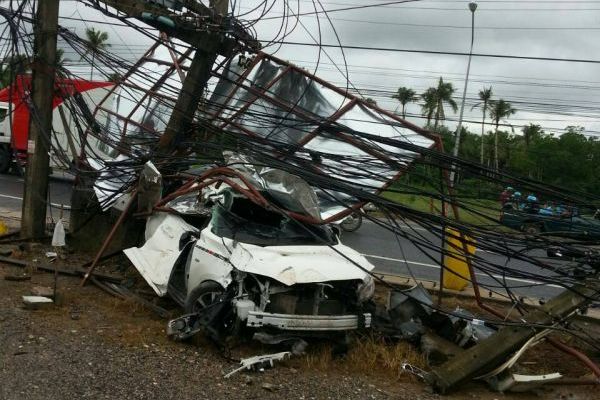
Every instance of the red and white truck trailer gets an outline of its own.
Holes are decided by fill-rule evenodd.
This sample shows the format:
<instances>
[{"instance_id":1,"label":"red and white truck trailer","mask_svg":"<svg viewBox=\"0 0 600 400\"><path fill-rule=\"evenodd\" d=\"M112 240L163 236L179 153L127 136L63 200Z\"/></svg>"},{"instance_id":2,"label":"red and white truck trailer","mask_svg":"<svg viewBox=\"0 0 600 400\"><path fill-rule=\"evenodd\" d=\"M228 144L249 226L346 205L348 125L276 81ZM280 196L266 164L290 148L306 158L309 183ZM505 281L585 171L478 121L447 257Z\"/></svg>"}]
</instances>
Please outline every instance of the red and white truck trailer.
<instances>
[{"instance_id":1,"label":"red and white truck trailer","mask_svg":"<svg viewBox=\"0 0 600 400\"><path fill-rule=\"evenodd\" d=\"M30 101L31 75L19 75L10 86L0 90L0 173L6 173L14 161L24 165L27 155L27 151L30 120L30 109L27 103ZM72 161L77 155L81 149L77 134L78 130L74 123L74 118L69 109L62 104L66 98L79 94L91 111L103 100L114 83L62 78L56 77L55 82L55 90L53 104L53 133L51 137L54 149L63 149ZM60 161L65 159L53 150L50 155L50 161L51 167L56 168L62 165Z\"/></svg>"}]
</instances>

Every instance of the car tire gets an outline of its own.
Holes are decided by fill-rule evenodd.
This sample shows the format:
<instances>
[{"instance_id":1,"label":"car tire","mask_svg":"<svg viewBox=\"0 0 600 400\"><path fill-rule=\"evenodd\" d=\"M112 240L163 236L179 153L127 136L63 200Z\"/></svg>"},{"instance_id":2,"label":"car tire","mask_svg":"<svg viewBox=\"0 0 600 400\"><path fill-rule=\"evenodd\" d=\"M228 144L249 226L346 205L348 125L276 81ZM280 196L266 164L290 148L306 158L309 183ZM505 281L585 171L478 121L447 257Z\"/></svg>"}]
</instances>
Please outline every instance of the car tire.
<instances>
[{"instance_id":1,"label":"car tire","mask_svg":"<svg viewBox=\"0 0 600 400\"><path fill-rule=\"evenodd\" d=\"M362 217L361 213L357 212L356 212L347 217L340 223L340 226L344 232L353 232L360 228L362 224Z\"/></svg>"},{"instance_id":2,"label":"car tire","mask_svg":"<svg viewBox=\"0 0 600 400\"><path fill-rule=\"evenodd\" d=\"M526 234L531 235L538 235L541 233L541 229L540 225L533 223L528 223L524 225L523 230Z\"/></svg>"},{"instance_id":3,"label":"car tire","mask_svg":"<svg viewBox=\"0 0 600 400\"><path fill-rule=\"evenodd\" d=\"M212 281L205 281L192 290L188 295L184 304L184 309L187 314L200 312L205 308L214 302L216 298L224 292L224 288L216 282Z\"/></svg>"},{"instance_id":4,"label":"car tire","mask_svg":"<svg viewBox=\"0 0 600 400\"><path fill-rule=\"evenodd\" d=\"M11 164L11 155L8 149L4 146L0 146L0 173L6 173L9 171Z\"/></svg>"}]
</instances>

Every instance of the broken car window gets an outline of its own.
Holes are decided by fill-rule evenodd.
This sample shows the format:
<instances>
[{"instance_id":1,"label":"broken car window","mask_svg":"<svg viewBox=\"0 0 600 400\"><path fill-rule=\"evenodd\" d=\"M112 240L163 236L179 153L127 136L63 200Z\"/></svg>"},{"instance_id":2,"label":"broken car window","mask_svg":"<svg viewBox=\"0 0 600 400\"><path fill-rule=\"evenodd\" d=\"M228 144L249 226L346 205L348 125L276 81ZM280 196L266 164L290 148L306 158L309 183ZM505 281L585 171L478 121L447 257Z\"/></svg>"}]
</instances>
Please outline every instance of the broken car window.
<instances>
[{"instance_id":1,"label":"broken car window","mask_svg":"<svg viewBox=\"0 0 600 400\"><path fill-rule=\"evenodd\" d=\"M216 235L246 243L261 246L310 245L333 245L338 243L330 227L324 226L309 226L301 224L275 212L267 210L242 197L234 197L232 202L225 201L231 205L229 207L218 204L213 207L212 221L212 231Z\"/></svg>"}]
</instances>

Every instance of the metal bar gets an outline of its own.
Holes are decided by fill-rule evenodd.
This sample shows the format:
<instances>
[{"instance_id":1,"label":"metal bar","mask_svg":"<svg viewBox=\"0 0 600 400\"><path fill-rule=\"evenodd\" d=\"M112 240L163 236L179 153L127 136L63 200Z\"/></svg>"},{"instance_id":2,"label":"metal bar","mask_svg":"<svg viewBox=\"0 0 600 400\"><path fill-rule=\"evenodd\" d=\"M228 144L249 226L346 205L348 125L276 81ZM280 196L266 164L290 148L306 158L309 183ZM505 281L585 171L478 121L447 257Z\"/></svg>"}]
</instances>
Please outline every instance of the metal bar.
<instances>
[{"instance_id":1,"label":"metal bar","mask_svg":"<svg viewBox=\"0 0 600 400\"><path fill-rule=\"evenodd\" d=\"M85 269L79 267L59 268L57 269L59 273L64 275L77 276L82 276L86 273ZM16 266L25 268L31 265L29 262L8 257L0 256L0 262L10 264ZM92 275L97 278L111 282L120 283L124 278L114 275L106 274L97 272L93 272ZM36 269L51 273L54 273L55 267L49 265L45 265L36 265L35 267Z\"/></svg>"},{"instance_id":2,"label":"metal bar","mask_svg":"<svg viewBox=\"0 0 600 400\"><path fill-rule=\"evenodd\" d=\"M126 79L142 64L144 60L149 54L153 54L159 44L156 41L144 54L125 74L122 78L122 81ZM84 136L81 140L81 146L79 154L78 165L82 163L85 156L85 143L87 143L87 137L92 127L88 126L84 132ZM114 84L108 91L104 98L100 101L98 105L104 104L111 95L113 95L119 85L120 84ZM92 114L95 120L95 118L100 108L96 106ZM79 179L79 176L76 177Z\"/></svg>"},{"instance_id":3,"label":"metal bar","mask_svg":"<svg viewBox=\"0 0 600 400\"><path fill-rule=\"evenodd\" d=\"M284 330L303 331L339 331L354 330L360 328L359 317L356 315L307 315L285 314L278 314L256 311L251 311L248 313L247 326L254 328L268 326ZM367 313L362 315L365 322L365 327L370 327L371 323L371 314Z\"/></svg>"},{"instance_id":4,"label":"metal bar","mask_svg":"<svg viewBox=\"0 0 600 400\"><path fill-rule=\"evenodd\" d=\"M357 104L358 100L355 98L352 99L345 105L340 108L334 113L326 119L326 123L329 122L334 122L342 116ZM307 137L300 141L297 145L299 147L305 146L309 142L315 137L316 137L321 127L318 127L312 131Z\"/></svg>"},{"instance_id":5,"label":"metal bar","mask_svg":"<svg viewBox=\"0 0 600 400\"><path fill-rule=\"evenodd\" d=\"M253 103L261 97L257 95L253 95L255 96L251 99L250 99L241 107L230 116L226 118L222 118L225 122L218 127L221 129L225 128L230 121L232 121L251 106ZM264 93L268 91L273 85L283 78L283 76L291 69L288 67L273 78L268 84L261 88Z\"/></svg>"},{"instance_id":6,"label":"metal bar","mask_svg":"<svg viewBox=\"0 0 600 400\"><path fill-rule=\"evenodd\" d=\"M409 122L388 111L382 109L376 106L371 105L364 100L350 93L345 91L329 82L324 80L313 74L307 72L275 56L261 52L260 54L264 54L264 57L283 65L290 65L297 71L324 86L342 95L351 99L354 99L372 109L399 122L406 127L412 130L422 134L433 140L438 136L423 128Z\"/></svg>"},{"instance_id":7,"label":"metal bar","mask_svg":"<svg viewBox=\"0 0 600 400\"><path fill-rule=\"evenodd\" d=\"M131 197L118 219L113 226L111 230L105 239L94 260L82 279L81 286L84 286L86 282L90 276L93 272L99 260L110 243L117 230L123 222L129 210L135 202L137 198L137 190L132 192Z\"/></svg>"},{"instance_id":8,"label":"metal bar","mask_svg":"<svg viewBox=\"0 0 600 400\"><path fill-rule=\"evenodd\" d=\"M256 65L264 58L263 53L259 53L252 61L248 67L244 71L237 80L237 82L243 82ZM211 115L212 118L216 118L220 114L220 110L224 110L227 106L234 94L239 90L240 86L235 85L229 93L226 99L221 108Z\"/></svg>"}]
</instances>

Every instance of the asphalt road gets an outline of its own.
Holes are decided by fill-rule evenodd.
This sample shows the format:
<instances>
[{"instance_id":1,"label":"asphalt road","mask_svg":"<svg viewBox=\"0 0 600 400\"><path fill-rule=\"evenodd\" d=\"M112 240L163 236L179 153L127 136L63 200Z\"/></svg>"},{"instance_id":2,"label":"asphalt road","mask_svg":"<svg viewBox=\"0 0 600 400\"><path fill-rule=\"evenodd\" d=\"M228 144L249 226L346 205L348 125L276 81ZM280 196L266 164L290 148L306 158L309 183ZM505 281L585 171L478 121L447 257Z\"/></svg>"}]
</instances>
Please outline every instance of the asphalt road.
<instances>
[{"instance_id":1,"label":"asphalt road","mask_svg":"<svg viewBox=\"0 0 600 400\"><path fill-rule=\"evenodd\" d=\"M20 213L23 194L24 181L22 177L0 174L0 212L9 212L14 215ZM70 200L72 183L64 180L51 179L49 190L49 198L50 204L48 208L48 216L58 217L61 207L65 210L67 215L70 207Z\"/></svg>"},{"instance_id":2,"label":"asphalt road","mask_svg":"<svg viewBox=\"0 0 600 400\"><path fill-rule=\"evenodd\" d=\"M342 234L342 242L362 253L375 265L378 272L414 276L420 279L435 281L439 281L440 269L439 263L441 256L439 251L427 250L423 251L406 239L397 237L392 233L370 221L364 221L362 226L357 231ZM533 280L505 277L498 275L489 276L483 273L477 273L478 282L494 287L499 285L496 279L504 279L506 284L517 294L537 298L542 298L546 299L560 293L563 289L554 285L544 285ZM476 250L476 255L497 265L502 265L519 270L546 276L550 273L529 263L513 259L509 260L504 256L486 251ZM406 229L412 229L433 243L435 248L439 248L441 242L438 237L419 226L406 227ZM544 257L544 262L555 265L562 265L559 261L546 259L544 254L538 250L529 254L538 257Z\"/></svg>"},{"instance_id":3,"label":"asphalt road","mask_svg":"<svg viewBox=\"0 0 600 400\"><path fill-rule=\"evenodd\" d=\"M435 281L439 280L440 268L439 264L440 256L439 251L429 250L426 254L406 239L398 238L390 232L370 221L365 220L362 227L355 232L342 234L342 242L365 255L376 267L377 272L410 276L412 275L419 279ZM19 216L23 193L23 178L11 175L0 175L0 214L9 212ZM562 289L552 285L542 285L538 282L517 278L506 278L505 283L513 288L516 293L536 298L549 298L559 293ZM63 180L51 179L50 188L50 201L52 205L49 209L56 218L61 206L67 208L70 203L71 189L71 183ZM532 265L518 260L508 260L504 257L497 254L479 251L477 255L495 264L506 265L521 270L543 274L547 273ZM418 233L433 243L435 248L439 248L440 240L422 227L411 227ZM477 276L479 283L497 286L494 278L481 273ZM496 275L497 280L503 278Z\"/></svg>"}]
</instances>

